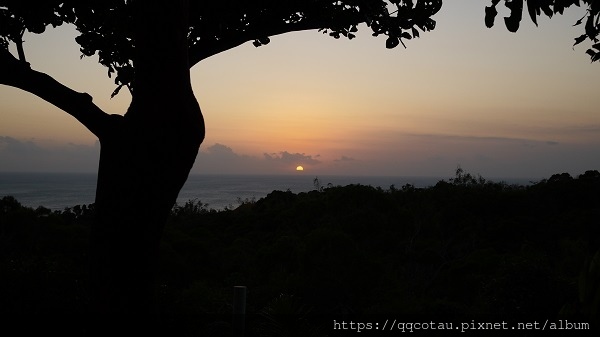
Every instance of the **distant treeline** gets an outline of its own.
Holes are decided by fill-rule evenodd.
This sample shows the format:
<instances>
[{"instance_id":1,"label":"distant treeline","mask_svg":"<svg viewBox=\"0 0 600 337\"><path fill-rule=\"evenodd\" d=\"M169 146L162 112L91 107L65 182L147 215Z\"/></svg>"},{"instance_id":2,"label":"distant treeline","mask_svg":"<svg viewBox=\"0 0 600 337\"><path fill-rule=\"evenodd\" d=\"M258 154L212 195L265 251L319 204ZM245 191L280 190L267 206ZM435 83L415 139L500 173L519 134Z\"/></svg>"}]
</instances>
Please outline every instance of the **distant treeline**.
<instances>
[{"instance_id":1,"label":"distant treeline","mask_svg":"<svg viewBox=\"0 0 600 337\"><path fill-rule=\"evenodd\" d=\"M600 172L590 170L576 177L563 173L527 186L488 181L458 169L454 178L424 189L408 185L385 189L361 185L333 186L315 178L315 191L297 194L287 191L274 191L262 199L241 201L239 208L216 211L196 199L174 207L163 237L158 289L164 324L175 335L214 335L231 328L232 286L247 285L247 336L319 336L333 334L330 318L340 320L361 317L410 317L423 320L478 320L569 319L574 322L599 322L600 312ZM78 206L61 211L24 207L11 196L0 199L0 315L22 313L76 315L87 311L87 249L94 205Z\"/></svg>"}]
</instances>

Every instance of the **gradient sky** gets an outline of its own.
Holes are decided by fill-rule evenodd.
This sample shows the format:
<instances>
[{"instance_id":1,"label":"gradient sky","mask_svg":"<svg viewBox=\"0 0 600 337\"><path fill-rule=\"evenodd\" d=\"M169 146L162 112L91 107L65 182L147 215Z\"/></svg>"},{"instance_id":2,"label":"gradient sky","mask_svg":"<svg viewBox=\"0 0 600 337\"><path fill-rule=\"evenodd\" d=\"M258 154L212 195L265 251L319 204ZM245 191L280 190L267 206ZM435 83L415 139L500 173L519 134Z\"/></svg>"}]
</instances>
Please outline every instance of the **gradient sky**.
<instances>
[{"instance_id":1,"label":"gradient sky","mask_svg":"<svg viewBox=\"0 0 600 337\"><path fill-rule=\"evenodd\" d=\"M600 169L600 98L596 84L600 74L600 63L591 64L585 51L590 45L585 43L572 48L574 38L583 32L583 27L571 27L585 12L580 8L572 8L563 16L539 19L537 29L526 16L518 33L509 33L503 24L501 11L494 29L487 29L484 24L484 9L488 0L447 1L436 16L437 26L435 30L407 43L407 48L385 49L385 38L372 38L368 27L360 26L357 40L338 40L314 31L294 33L273 37L269 45L257 49L249 43L203 61L192 69L193 88L202 108L207 126L207 137L201 148L193 173L295 173L296 165L304 165L306 175L325 175L452 176L458 164L467 171L487 177L511 177L546 178L555 173L568 172L575 176L591 169ZM10 87L0 86L0 171L96 171L99 149L96 138L68 115L30 94ZM109 113L124 113L131 98L125 90L111 101L110 96L115 86L95 57L80 60L74 27L61 27L25 37L25 53L33 68L47 73L75 90L90 93L98 105Z\"/></svg>"}]
</instances>

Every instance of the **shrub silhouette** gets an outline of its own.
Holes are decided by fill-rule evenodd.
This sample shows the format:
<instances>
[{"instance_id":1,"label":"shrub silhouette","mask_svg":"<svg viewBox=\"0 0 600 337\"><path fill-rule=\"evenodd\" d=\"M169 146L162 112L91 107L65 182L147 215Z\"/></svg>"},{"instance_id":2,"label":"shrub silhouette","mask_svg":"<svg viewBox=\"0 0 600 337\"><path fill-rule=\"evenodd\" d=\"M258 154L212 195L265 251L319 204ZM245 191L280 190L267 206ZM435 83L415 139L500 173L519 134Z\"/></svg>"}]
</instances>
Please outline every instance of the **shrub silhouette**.
<instances>
[{"instance_id":1,"label":"shrub silhouette","mask_svg":"<svg viewBox=\"0 0 600 337\"><path fill-rule=\"evenodd\" d=\"M248 286L248 334L267 334L302 326L306 333L321 334L319 317L396 314L432 319L502 317L513 319L543 315L548 318L597 319L597 258L600 247L600 177L597 171L588 171L574 178L562 175L527 186L516 186L484 180L460 171L451 182L442 181L429 188L404 187L384 189L361 185L331 186L318 191L297 194L287 191L274 191L266 197L234 209L215 211L195 200L174 208L164 234L158 279L161 305L167 327L183 335L230 328L232 285ZM15 198L0 198L0 293L3 312L87 312L86 238L93 205L52 212L43 208L33 209L22 206ZM296 321L284 315L295 311Z\"/></svg>"}]
</instances>

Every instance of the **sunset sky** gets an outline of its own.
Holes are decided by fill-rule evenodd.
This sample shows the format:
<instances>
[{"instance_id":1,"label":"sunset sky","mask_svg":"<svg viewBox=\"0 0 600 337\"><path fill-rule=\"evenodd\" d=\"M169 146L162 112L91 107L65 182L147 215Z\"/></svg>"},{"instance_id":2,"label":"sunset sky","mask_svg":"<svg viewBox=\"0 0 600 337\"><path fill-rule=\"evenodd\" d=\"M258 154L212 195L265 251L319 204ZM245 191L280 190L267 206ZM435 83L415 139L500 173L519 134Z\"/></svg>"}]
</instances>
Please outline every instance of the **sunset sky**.
<instances>
[{"instance_id":1,"label":"sunset sky","mask_svg":"<svg viewBox=\"0 0 600 337\"><path fill-rule=\"evenodd\" d=\"M358 38L351 41L334 39L315 31L288 34L271 38L269 45L258 48L249 43L205 60L192 69L193 88L203 111L207 127L207 135L192 173L295 174L324 175L451 176L458 165L467 171L487 177L517 177L546 178L555 173L567 172L576 175L590 169L600 169L600 97L597 84L600 77L600 63L591 64L585 50L590 46L586 42L572 49L574 38L583 33L583 26L571 27L586 12L580 8L570 8L564 16L539 19L537 29L525 14L520 31L514 35L504 28L501 11L493 30L484 26L484 9L488 0L445 1L443 8L434 18L438 23L435 30L407 43L407 48L385 49L385 38L370 37L370 28L360 25ZM0 172L19 171L96 172L99 146L95 137L69 115L28 93L0 85ZM80 59L75 28L65 26L42 34L25 36L25 53L33 68L51 75L74 90L90 93L98 105L109 113L124 113L131 99L125 89L112 101L109 97L115 86L95 57ZM296 172L297 165L302 165L305 170Z\"/></svg>"}]
</instances>

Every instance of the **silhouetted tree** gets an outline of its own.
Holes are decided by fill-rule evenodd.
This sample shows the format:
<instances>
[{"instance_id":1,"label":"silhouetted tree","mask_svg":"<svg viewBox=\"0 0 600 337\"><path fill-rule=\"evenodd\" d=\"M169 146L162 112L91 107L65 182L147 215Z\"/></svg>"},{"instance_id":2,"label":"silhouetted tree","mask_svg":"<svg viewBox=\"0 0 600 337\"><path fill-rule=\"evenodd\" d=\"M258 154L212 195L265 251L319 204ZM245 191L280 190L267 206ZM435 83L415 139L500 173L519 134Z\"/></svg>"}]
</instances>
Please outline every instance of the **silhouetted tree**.
<instances>
[{"instance_id":1,"label":"silhouetted tree","mask_svg":"<svg viewBox=\"0 0 600 337\"><path fill-rule=\"evenodd\" d=\"M366 23L376 35L388 35L386 46L392 48L419 34L417 28L427 32L436 26L431 16L441 8L441 1L394 1L395 12L390 10L384 1L354 0L350 1L300 0L284 1L276 0L224 2L218 1L62 1L54 0L41 2L0 0L0 83L19 88L34 94L72 115L99 138L101 147L95 207L95 219L91 236L91 309L97 314L134 314L142 317L156 313L154 283L159 241L166 219L193 164L205 132L202 114L191 88L189 69L201 60L249 41L258 46L269 43L269 36L302 30L319 29L335 38L344 37L352 39L359 23ZM26 60L22 37L25 32L43 33L48 25L55 27L64 23L74 24L80 33L76 40L85 56L98 54L100 63L108 68L108 76L114 76L117 87L113 96L124 86L133 94L131 104L124 115L109 115L93 103L90 95L71 90L48 75L34 70ZM17 58L7 50L10 43L16 46Z\"/></svg>"},{"instance_id":2,"label":"silhouetted tree","mask_svg":"<svg viewBox=\"0 0 600 337\"><path fill-rule=\"evenodd\" d=\"M543 14L550 18L556 14L563 14L565 9L573 5L580 6L581 3L587 5L587 10L585 15L574 24L574 26L581 25L585 20L585 32L581 35L575 38L574 46L588 39L594 44L586 52L591 58L592 62L600 60L600 44L598 38L600 31L600 1L594 0L504 0L504 4L510 11L510 15L504 18L505 24L508 30L512 32L517 32L523 16L524 2L526 2L528 14L537 27L537 18ZM488 28L492 27L498 13L495 6L502 0L491 0L491 5L485 8L485 23Z\"/></svg>"},{"instance_id":3,"label":"silhouetted tree","mask_svg":"<svg viewBox=\"0 0 600 337\"><path fill-rule=\"evenodd\" d=\"M354 38L359 24L366 24L376 35L386 35L386 48L393 48L436 27L432 17L441 8L442 0L393 0L388 2L381 0L263 0L259 1L119 0L94 1L88 0L50 0L46 1L0 0L0 83L30 92L70 114L98 137L101 147L95 206L95 218L91 234L91 308L95 314L125 315L134 313L140 317L156 314L154 283L159 241L167 217L192 167L205 132L202 114L191 88L189 69L202 60L252 40L256 47L270 43L269 36L296 31L316 29L335 38ZM90 95L72 90L48 75L34 70L27 61L22 37L25 32L43 33L48 25L55 27L64 23L74 24L80 34L76 39L84 56L97 55L117 85L114 96L125 86L132 94L131 104L124 115L109 115L94 104ZM585 1L591 8L589 16L597 16L597 2ZM9 44L14 44L17 52L16 58L8 49ZM587 36L594 39L598 31L586 30Z\"/></svg>"}]
</instances>

